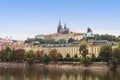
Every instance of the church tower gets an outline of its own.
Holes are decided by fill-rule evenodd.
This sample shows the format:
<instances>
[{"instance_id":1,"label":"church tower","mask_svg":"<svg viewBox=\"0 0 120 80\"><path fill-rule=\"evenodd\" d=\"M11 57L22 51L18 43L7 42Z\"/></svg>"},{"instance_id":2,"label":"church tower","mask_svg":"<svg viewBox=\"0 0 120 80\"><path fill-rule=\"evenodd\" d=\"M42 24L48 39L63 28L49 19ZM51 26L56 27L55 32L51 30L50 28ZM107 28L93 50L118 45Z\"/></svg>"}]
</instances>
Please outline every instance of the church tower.
<instances>
[{"instance_id":1,"label":"church tower","mask_svg":"<svg viewBox=\"0 0 120 80\"><path fill-rule=\"evenodd\" d=\"M62 28L61 21L59 19L59 24L57 29L57 33L60 33L60 31Z\"/></svg>"}]
</instances>

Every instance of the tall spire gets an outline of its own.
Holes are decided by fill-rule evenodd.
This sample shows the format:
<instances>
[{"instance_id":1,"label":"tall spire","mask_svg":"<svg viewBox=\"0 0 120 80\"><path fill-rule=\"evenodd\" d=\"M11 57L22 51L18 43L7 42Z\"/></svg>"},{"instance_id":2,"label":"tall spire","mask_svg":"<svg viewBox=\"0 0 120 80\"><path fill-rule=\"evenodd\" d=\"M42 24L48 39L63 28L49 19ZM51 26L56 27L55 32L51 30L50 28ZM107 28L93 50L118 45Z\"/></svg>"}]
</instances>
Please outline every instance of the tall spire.
<instances>
[{"instance_id":1,"label":"tall spire","mask_svg":"<svg viewBox=\"0 0 120 80\"><path fill-rule=\"evenodd\" d=\"M61 33L60 32L62 28L61 21L59 20L58 28L57 29L57 33Z\"/></svg>"},{"instance_id":2,"label":"tall spire","mask_svg":"<svg viewBox=\"0 0 120 80\"><path fill-rule=\"evenodd\" d=\"M59 25L61 25L61 21L59 19Z\"/></svg>"},{"instance_id":3,"label":"tall spire","mask_svg":"<svg viewBox=\"0 0 120 80\"><path fill-rule=\"evenodd\" d=\"M66 22L64 25L64 29L66 29Z\"/></svg>"},{"instance_id":4,"label":"tall spire","mask_svg":"<svg viewBox=\"0 0 120 80\"><path fill-rule=\"evenodd\" d=\"M88 25L87 32L92 32L91 27L90 29Z\"/></svg>"}]
</instances>

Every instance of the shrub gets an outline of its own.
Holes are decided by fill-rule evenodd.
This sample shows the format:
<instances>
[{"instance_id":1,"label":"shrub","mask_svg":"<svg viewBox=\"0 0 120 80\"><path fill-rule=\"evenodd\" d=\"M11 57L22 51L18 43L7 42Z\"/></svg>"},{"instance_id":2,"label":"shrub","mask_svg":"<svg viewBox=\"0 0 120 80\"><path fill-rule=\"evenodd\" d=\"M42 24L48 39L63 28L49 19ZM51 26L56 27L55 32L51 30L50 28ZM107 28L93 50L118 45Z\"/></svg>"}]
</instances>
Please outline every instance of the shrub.
<instances>
[{"instance_id":1,"label":"shrub","mask_svg":"<svg viewBox=\"0 0 120 80\"><path fill-rule=\"evenodd\" d=\"M50 59L48 55L46 53L43 57L43 63L48 64Z\"/></svg>"},{"instance_id":2,"label":"shrub","mask_svg":"<svg viewBox=\"0 0 120 80\"><path fill-rule=\"evenodd\" d=\"M86 59L84 56L82 59L81 57L81 62L86 66L88 66L91 62L91 58L90 57L86 57Z\"/></svg>"},{"instance_id":3,"label":"shrub","mask_svg":"<svg viewBox=\"0 0 120 80\"><path fill-rule=\"evenodd\" d=\"M27 63L31 65L32 63L33 65L34 59L34 55L33 50L30 50L26 52L24 56L25 56L25 61L26 59Z\"/></svg>"},{"instance_id":4,"label":"shrub","mask_svg":"<svg viewBox=\"0 0 120 80\"><path fill-rule=\"evenodd\" d=\"M7 61L11 61L12 59L13 54L11 49L8 47L5 49L4 58L4 60Z\"/></svg>"},{"instance_id":5,"label":"shrub","mask_svg":"<svg viewBox=\"0 0 120 80\"><path fill-rule=\"evenodd\" d=\"M62 54L59 54L58 62L59 61L63 61L63 57Z\"/></svg>"}]
</instances>

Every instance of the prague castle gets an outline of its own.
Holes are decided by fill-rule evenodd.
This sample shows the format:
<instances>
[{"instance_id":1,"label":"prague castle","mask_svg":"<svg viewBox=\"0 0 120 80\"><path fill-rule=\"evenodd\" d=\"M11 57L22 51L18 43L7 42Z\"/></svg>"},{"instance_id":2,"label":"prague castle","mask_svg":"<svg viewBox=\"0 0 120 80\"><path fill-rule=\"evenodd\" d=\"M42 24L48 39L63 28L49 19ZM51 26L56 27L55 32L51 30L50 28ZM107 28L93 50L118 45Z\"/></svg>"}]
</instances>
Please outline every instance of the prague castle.
<instances>
[{"instance_id":1,"label":"prague castle","mask_svg":"<svg viewBox=\"0 0 120 80\"><path fill-rule=\"evenodd\" d=\"M83 40L85 40L87 44L88 52L88 56L91 56L93 53L96 57L99 56L100 50L101 45L106 44L107 44L111 45L113 49L117 47L117 42L115 42L104 40L96 40L94 39L94 35L91 29L88 27L86 33L77 35L79 33L69 33L69 28L66 28L66 24L64 28L63 29L61 23L59 20L59 24L57 30L57 35L55 34L51 37L57 40L61 39L74 38L75 40L75 37L80 40L79 43L74 44L70 43L72 44L65 43L67 44L41 44L40 47L35 47L34 50L43 50L44 52L44 54L49 54L49 53L52 49L56 49L57 51L63 55L64 58L68 52L72 58L76 53L80 58L81 55L79 51L80 44L81 44ZM29 47L25 48L27 50L32 48L27 48Z\"/></svg>"},{"instance_id":2,"label":"prague castle","mask_svg":"<svg viewBox=\"0 0 120 80\"><path fill-rule=\"evenodd\" d=\"M49 54L49 52L53 49L55 49L65 57L68 52L72 58L76 53L79 56L81 56L79 50L80 44L82 44L82 42L86 42L87 44L88 52L90 57L93 54L95 54L95 56L99 56L100 50L101 45L106 44L108 44L112 46L112 48L116 48L117 46L117 42L115 42L104 40L96 40L94 39L94 35L91 28L88 27L86 32L85 33L81 33L73 32L71 33L69 28L66 27L66 23L64 26L64 27L63 29L60 20L59 23L57 27L57 33L50 34L44 35L39 35L35 36L35 38L44 40L48 39L49 40L51 39L56 41L63 40L63 39L67 42L65 43L54 43L50 44L46 43L42 44L40 43L36 46L30 44L28 45L20 42L14 43L16 42L11 42L11 40L6 40L0 39L0 50L4 48L5 46L6 48L6 45L17 49L20 48L24 48L26 50L34 49L34 51L39 50L43 50L44 52L44 54ZM68 43L68 40L72 38L73 40L74 38L74 42L70 43Z\"/></svg>"},{"instance_id":3,"label":"prague castle","mask_svg":"<svg viewBox=\"0 0 120 80\"><path fill-rule=\"evenodd\" d=\"M59 24L57 29L57 33L66 34L68 34L70 30L68 30L70 29L66 27L66 23L64 26L64 27L63 29L60 21L59 20Z\"/></svg>"}]
</instances>

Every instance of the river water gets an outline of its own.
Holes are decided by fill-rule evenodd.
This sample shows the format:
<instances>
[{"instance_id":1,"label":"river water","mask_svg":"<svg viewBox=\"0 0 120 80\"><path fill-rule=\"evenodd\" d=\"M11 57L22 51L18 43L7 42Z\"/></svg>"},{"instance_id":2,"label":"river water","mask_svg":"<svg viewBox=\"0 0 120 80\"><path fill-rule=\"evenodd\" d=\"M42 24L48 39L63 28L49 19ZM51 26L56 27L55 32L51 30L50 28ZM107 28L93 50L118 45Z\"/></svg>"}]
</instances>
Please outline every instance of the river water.
<instances>
[{"instance_id":1,"label":"river water","mask_svg":"<svg viewBox=\"0 0 120 80\"><path fill-rule=\"evenodd\" d=\"M9 68L11 69L0 68L0 80L120 80L120 71L114 71L98 70L74 70L76 69L72 70L68 69L68 70L59 69L41 68L37 69L31 68L22 69L14 68L15 69L11 68L13 69Z\"/></svg>"}]
</instances>

